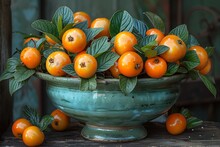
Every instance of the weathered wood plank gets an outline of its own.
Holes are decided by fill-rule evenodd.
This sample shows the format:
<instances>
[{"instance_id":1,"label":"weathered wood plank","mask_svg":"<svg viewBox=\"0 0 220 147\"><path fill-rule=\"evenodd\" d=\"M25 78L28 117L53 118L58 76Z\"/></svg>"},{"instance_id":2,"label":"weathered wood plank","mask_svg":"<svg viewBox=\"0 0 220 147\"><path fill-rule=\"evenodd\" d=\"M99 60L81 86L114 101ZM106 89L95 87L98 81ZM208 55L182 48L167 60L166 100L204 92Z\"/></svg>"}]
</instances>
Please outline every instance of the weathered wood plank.
<instances>
[{"instance_id":1,"label":"weathered wood plank","mask_svg":"<svg viewBox=\"0 0 220 147\"><path fill-rule=\"evenodd\" d=\"M145 139L138 141L131 142L125 143L112 143L94 142L87 140L86 140L80 136L80 132L82 128L82 126L78 125L72 126L68 131L60 132L49 132L45 133L46 138L44 144L43 142L42 146L54 146L52 147L69 146L114 146L127 147L132 146L130 147L137 146L192 146L199 146L216 145L220 145L220 123L214 122L205 122L202 126L192 130L188 130L183 133L183 134L175 136L168 134L165 128L164 124L154 123L148 123L145 125L148 131L148 135ZM21 140L14 138L10 130L8 130L4 136L3 141L1 145L4 146L22 146L24 145Z\"/></svg>"}]
</instances>

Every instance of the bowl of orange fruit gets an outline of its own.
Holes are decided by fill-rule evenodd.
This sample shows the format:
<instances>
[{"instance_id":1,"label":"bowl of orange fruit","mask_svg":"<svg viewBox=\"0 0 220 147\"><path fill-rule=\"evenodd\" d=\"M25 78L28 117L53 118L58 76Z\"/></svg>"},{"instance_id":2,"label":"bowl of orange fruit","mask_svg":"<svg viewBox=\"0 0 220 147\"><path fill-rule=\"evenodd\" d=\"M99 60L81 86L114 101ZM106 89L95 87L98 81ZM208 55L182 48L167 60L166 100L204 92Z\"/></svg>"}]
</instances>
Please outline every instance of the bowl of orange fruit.
<instances>
[{"instance_id":1,"label":"bowl of orange fruit","mask_svg":"<svg viewBox=\"0 0 220 147\"><path fill-rule=\"evenodd\" d=\"M214 47L209 47L203 48L194 36L189 33L185 24L180 25L172 29L169 33L165 33L165 26L161 18L157 15L151 12L144 12L143 15L150 21L144 22L133 17L125 10L116 11L110 19L106 18L97 18L92 21L89 15L84 12L74 12L66 6L62 6L56 10L51 21L41 19L34 21L31 25L32 27L43 34L42 36L28 35L23 48L20 52L20 58L13 57L8 59L7 67L1 76L0 80L10 79L9 89L12 94L22 87L29 78L34 76L45 81L47 86L46 91L54 105L68 115L80 121L86 123L81 133L84 138L95 141L118 142L132 141L142 139L147 136L147 132L142 124L155 118L167 112L175 103L180 93L180 85L182 80L188 78L195 79L200 78L211 93L216 97L216 92L215 85L209 79L207 75L210 72L212 64L210 56L213 54Z\"/></svg>"}]
</instances>

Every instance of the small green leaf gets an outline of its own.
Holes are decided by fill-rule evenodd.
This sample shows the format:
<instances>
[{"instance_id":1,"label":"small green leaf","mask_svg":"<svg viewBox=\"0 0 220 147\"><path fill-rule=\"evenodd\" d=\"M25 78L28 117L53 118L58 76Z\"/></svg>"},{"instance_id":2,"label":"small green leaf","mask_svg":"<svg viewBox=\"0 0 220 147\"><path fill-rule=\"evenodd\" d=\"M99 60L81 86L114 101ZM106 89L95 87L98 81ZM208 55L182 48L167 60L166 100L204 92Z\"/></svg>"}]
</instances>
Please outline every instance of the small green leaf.
<instances>
[{"instance_id":1,"label":"small green leaf","mask_svg":"<svg viewBox=\"0 0 220 147\"><path fill-rule=\"evenodd\" d=\"M84 91L91 90L91 91L96 89L97 85L96 77L94 74L94 76L88 79L81 78L80 89L80 90Z\"/></svg>"},{"instance_id":2,"label":"small green leaf","mask_svg":"<svg viewBox=\"0 0 220 147\"><path fill-rule=\"evenodd\" d=\"M199 45L199 43L196 38L192 35L189 35L188 39L187 43L188 41L187 46L189 48L193 46Z\"/></svg>"},{"instance_id":3,"label":"small green leaf","mask_svg":"<svg viewBox=\"0 0 220 147\"><path fill-rule=\"evenodd\" d=\"M62 17L62 27L64 27L69 24L74 22L73 13L71 9L65 6L61 6L63 7L59 7L54 14L53 19L52 17L52 21L57 27L59 23L59 17Z\"/></svg>"},{"instance_id":4,"label":"small green leaf","mask_svg":"<svg viewBox=\"0 0 220 147\"><path fill-rule=\"evenodd\" d=\"M59 48L50 48L43 51L43 56L47 59L50 54L57 51L62 51L63 52L65 51Z\"/></svg>"},{"instance_id":5,"label":"small green leaf","mask_svg":"<svg viewBox=\"0 0 220 147\"><path fill-rule=\"evenodd\" d=\"M157 15L151 12L144 12L146 13L142 13L147 17L148 22L147 20L147 25L151 27L156 28L163 32L164 34L165 32L165 25L162 19Z\"/></svg>"},{"instance_id":6,"label":"small green leaf","mask_svg":"<svg viewBox=\"0 0 220 147\"><path fill-rule=\"evenodd\" d=\"M48 125L49 125L53 122L54 118L54 117L49 115L45 115L45 117L44 115L40 122L40 127L41 131L45 131L48 127Z\"/></svg>"},{"instance_id":7,"label":"small green leaf","mask_svg":"<svg viewBox=\"0 0 220 147\"><path fill-rule=\"evenodd\" d=\"M155 40L157 36L155 35L152 35L144 37L142 39L138 44L141 46L145 46L150 43L150 42L155 41Z\"/></svg>"},{"instance_id":8,"label":"small green leaf","mask_svg":"<svg viewBox=\"0 0 220 147\"><path fill-rule=\"evenodd\" d=\"M114 64L117 60L119 57L119 55L113 52L109 51L110 52L106 52L97 57L98 67L97 72L100 72L105 71L110 68L110 67L114 65Z\"/></svg>"},{"instance_id":9,"label":"small green leaf","mask_svg":"<svg viewBox=\"0 0 220 147\"><path fill-rule=\"evenodd\" d=\"M151 58L157 56L157 52L158 51L149 49L145 51L145 55L147 58Z\"/></svg>"},{"instance_id":10,"label":"small green leaf","mask_svg":"<svg viewBox=\"0 0 220 147\"><path fill-rule=\"evenodd\" d=\"M4 80L9 79L13 77L13 73L8 71L6 68L1 75L0 78L0 82Z\"/></svg>"},{"instance_id":11,"label":"small green leaf","mask_svg":"<svg viewBox=\"0 0 220 147\"><path fill-rule=\"evenodd\" d=\"M179 66L179 68L177 72L178 73L184 73L182 74L188 73L188 71L185 67Z\"/></svg>"},{"instance_id":12,"label":"small green leaf","mask_svg":"<svg viewBox=\"0 0 220 147\"><path fill-rule=\"evenodd\" d=\"M192 70L190 70L189 73L189 77L193 80L195 80L199 78L198 73L198 71L194 69Z\"/></svg>"},{"instance_id":13,"label":"small green leaf","mask_svg":"<svg viewBox=\"0 0 220 147\"><path fill-rule=\"evenodd\" d=\"M115 12L110 20L110 36L113 37L117 35L119 33L123 31L125 31L132 32L134 24L132 16L126 11L120 10L116 12Z\"/></svg>"},{"instance_id":14,"label":"small green leaf","mask_svg":"<svg viewBox=\"0 0 220 147\"><path fill-rule=\"evenodd\" d=\"M90 41L104 29L102 28L91 28L89 29L83 29L84 33L85 33L87 38L86 38L88 43Z\"/></svg>"},{"instance_id":15,"label":"small green leaf","mask_svg":"<svg viewBox=\"0 0 220 147\"><path fill-rule=\"evenodd\" d=\"M157 47L157 42L156 41L152 41L150 42L141 48L142 51L144 52L148 50L152 50L156 45Z\"/></svg>"},{"instance_id":16,"label":"small green leaf","mask_svg":"<svg viewBox=\"0 0 220 147\"><path fill-rule=\"evenodd\" d=\"M160 45L156 47L155 46L154 50L157 51L157 55L160 55L164 53L168 50L169 50L169 47L162 45Z\"/></svg>"},{"instance_id":17,"label":"small green leaf","mask_svg":"<svg viewBox=\"0 0 220 147\"><path fill-rule=\"evenodd\" d=\"M83 30L84 29L88 29L88 22L87 21L83 21L83 22L76 23L74 26L74 28L78 28Z\"/></svg>"},{"instance_id":18,"label":"small green leaf","mask_svg":"<svg viewBox=\"0 0 220 147\"><path fill-rule=\"evenodd\" d=\"M140 45L137 44L133 46L134 49L141 54L145 54L144 53L142 50Z\"/></svg>"},{"instance_id":19,"label":"small green leaf","mask_svg":"<svg viewBox=\"0 0 220 147\"><path fill-rule=\"evenodd\" d=\"M173 34L177 36L181 39L186 43L187 43L189 34L188 31L187 26L185 24L181 24L183 25L180 25L171 30L169 34Z\"/></svg>"},{"instance_id":20,"label":"small green leaf","mask_svg":"<svg viewBox=\"0 0 220 147\"><path fill-rule=\"evenodd\" d=\"M217 92L216 87L215 87L213 82L212 84L212 81L207 78L207 77L203 75L198 72L198 74L200 78L204 84L213 95L215 98L217 94Z\"/></svg>"},{"instance_id":21,"label":"small green leaf","mask_svg":"<svg viewBox=\"0 0 220 147\"><path fill-rule=\"evenodd\" d=\"M60 34L63 28L62 19L62 15L61 15L59 16L58 16L57 29L60 36Z\"/></svg>"},{"instance_id":22,"label":"small green leaf","mask_svg":"<svg viewBox=\"0 0 220 147\"><path fill-rule=\"evenodd\" d=\"M26 68L27 67L21 66L17 66L16 70L14 74L14 77L16 81L20 82L24 81L28 79L33 75L35 74L35 70L31 70Z\"/></svg>"},{"instance_id":23,"label":"small green leaf","mask_svg":"<svg viewBox=\"0 0 220 147\"><path fill-rule=\"evenodd\" d=\"M106 37L101 37L92 41L91 46L87 49L87 53L95 57L96 57L105 52L111 47L111 43L109 42L108 41L108 37L104 36Z\"/></svg>"},{"instance_id":24,"label":"small green leaf","mask_svg":"<svg viewBox=\"0 0 220 147\"><path fill-rule=\"evenodd\" d=\"M169 76L174 75L178 70L179 69L179 65L175 63L168 63L167 70L166 74L164 75Z\"/></svg>"},{"instance_id":25,"label":"small green leaf","mask_svg":"<svg viewBox=\"0 0 220 147\"><path fill-rule=\"evenodd\" d=\"M148 29L147 25L141 21L134 18L134 26L135 30L137 30L139 34L143 37L146 36L146 32Z\"/></svg>"},{"instance_id":26,"label":"small green leaf","mask_svg":"<svg viewBox=\"0 0 220 147\"><path fill-rule=\"evenodd\" d=\"M57 30L56 25L55 25L49 21L40 19L39 20L35 20L31 25L33 28L40 32L45 33L51 34L56 37L58 37L58 33Z\"/></svg>"},{"instance_id":27,"label":"small green leaf","mask_svg":"<svg viewBox=\"0 0 220 147\"><path fill-rule=\"evenodd\" d=\"M37 41L36 46L36 47L39 51L44 43L45 43L46 39L45 38L41 38L41 39Z\"/></svg>"},{"instance_id":28,"label":"small green leaf","mask_svg":"<svg viewBox=\"0 0 220 147\"><path fill-rule=\"evenodd\" d=\"M203 121L195 117L191 117L187 118L187 129L191 129L199 126L203 123Z\"/></svg>"},{"instance_id":29,"label":"small green leaf","mask_svg":"<svg viewBox=\"0 0 220 147\"><path fill-rule=\"evenodd\" d=\"M188 50L184 58L182 64L185 65L183 66L187 68L187 70L192 70L193 69L200 64L200 61L196 52L196 51L193 50L189 50L189 52Z\"/></svg>"},{"instance_id":30,"label":"small green leaf","mask_svg":"<svg viewBox=\"0 0 220 147\"><path fill-rule=\"evenodd\" d=\"M192 116L189 110L190 109L184 108L182 108L180 112L183 116L184 114L184 116L186 119Z\"/></svg>"},{"instance_id":31,"label":"small green leaf","mask_svg":"<svg viewBox=\"0 0 220 147\"><path fill-rule=\"evenodd\" d=\"M6 68L8 72L15 72L17 66L20 65L21 65L21 63L20 59L16 58L12 58L14 57L10 58L7 60Z\"/></svg>"},{"instance_id":32,"label":"small green leaf","mask_svg":"<svg viewBox=\"0 0 220 147\"><path fill-rule=\"evenodd\" d=\"M73 28L74 23L69 23L71 24L66 25L59 34L59 38L61 39L64 33L68 30L72 28Z\"/></svg>"},{"instance_id":33,"label":"small green leaf","mask_svg":"<svg viewBox=\"0 0 220 147\"><path fill-rule=\"evenodd\" d=\"M138 43L142 41L143 37L140 33L136 28L133 28L132 33L133 34L134 34L138 42Z\"/></svg>"},{"instance_id":34,"label":"small green leaf","mask_svg":"<svg viewBox=\"0 0 220 147\"><path fill-rule=\"evenodd\" d=\"M123 93L127 94L131 93L134 89L137 83L137 77L128 78L128 77L121 75L119 75L119 84L120 88Z\"/></svg>"},{"instance_id":35,"label":"small green leaf","mask_svg":"<svg viewBox=\"0 0 220 147\"><path fill-rule=\"evenodd\" d=\"M14 79L15 78L10 78L9 81L9 92L11 96L18 90L23 87L26 82L26 81L19 82Z\"/></svg>"},{"instance_id":36,"label":"small green leaf","mask_svg":"<svg viewBox=\"0 0 220 147\"><path fill-rule=\"evenodd\" d=\"M23 108L23 113L26 119L29 120L32 125L40 127L39 122L40 124L40 115L37 111L37 110L29 106L25 105Z\"/></svg>"},{"instance_id":37,"label":"small green leaf","mask_svg":"<svg viewBox=\"0 0 220 147\"><path fill-rule=\"evenodd\" d=\"M205 49L208 54L209 58L210 57L214 54L214 47L206 47Z\"/></svg>"},{"instance_id":38,"label":"small green leaf","mask_svg":"<svg viewBox=\"0 0 220 147\"><path fill-rule=\"evenodd\" d=\"M62 70L66 73L72 76L77 76L76 72L75 72L73 63L71 64L69 64L63 67Z\"/></svg>"}]
</instances>

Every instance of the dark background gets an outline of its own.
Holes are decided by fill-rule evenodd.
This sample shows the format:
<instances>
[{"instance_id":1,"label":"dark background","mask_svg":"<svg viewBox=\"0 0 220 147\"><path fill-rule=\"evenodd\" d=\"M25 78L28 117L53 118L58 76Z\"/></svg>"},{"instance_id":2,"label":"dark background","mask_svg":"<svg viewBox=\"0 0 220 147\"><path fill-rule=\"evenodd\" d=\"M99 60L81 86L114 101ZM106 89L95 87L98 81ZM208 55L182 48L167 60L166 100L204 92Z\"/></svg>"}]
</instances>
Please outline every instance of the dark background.
<instances>
[{"instance_id":1,"label":"dark background","mask_svg":"<svg viewBox=\"0 0 220 147\"><path fill-rule=\"evenodd\" d=\"M58 7L65 5L71 8L73 12L78 11L85 11L94 19L97 17L105 17L110 18L115 11L119 9L127 10L133 17L143 20L142 12L151 11L159 15L166 22L166 33L176 26L183 23L187 24L190 33L196 36L202 46L215 46L215 53L212 60L213 60L214 65L211 76L215 78L217 89L220 89L220 8L220 1L212 0L141 0L63 0L10 0L1 0L0 4L0 24L1 28L0 41L0 65L0 75L5 67L6 61L16 49L22 47L23 39L21 35L16 31L21 31L25 33L37 33L31 28L30 24L35 20L41 18L51 20L53 14ZM22 116L21 110L23 106L28 104L37 109L43 114L49 114L54 108L45 93L44 83L33 77L27 84L12 97L9 96L8 91L8 82L0 82L0 132L6 129L9 124L14 120ZM185 107L189 108L194 115L204 120L220 121L220 103L219 95L215 99L200 81L189 81L184 82L182 85L182 91L179 99L175 106L176 108Z\"/></svg>"}]
</instances>

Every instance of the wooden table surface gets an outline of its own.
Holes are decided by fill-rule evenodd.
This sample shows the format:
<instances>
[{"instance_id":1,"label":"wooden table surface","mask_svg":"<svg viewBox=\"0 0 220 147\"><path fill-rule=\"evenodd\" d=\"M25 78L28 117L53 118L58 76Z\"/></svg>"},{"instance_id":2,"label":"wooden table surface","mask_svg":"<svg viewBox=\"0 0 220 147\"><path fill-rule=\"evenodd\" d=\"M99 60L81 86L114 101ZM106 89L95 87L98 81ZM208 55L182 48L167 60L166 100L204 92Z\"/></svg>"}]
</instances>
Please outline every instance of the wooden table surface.
<instances>
[{"instance_id":1,"label":"wooden table surface","mask_svg":"<svg viewBox=\"0 0 220 147\"><path fill-rule=\"evenodd\" d=\"M66 131L62 132L46 132L45 135L46 137L44 142L41 146L55 147L74 146L108 146L127 147L132 146L130 147L137 146L214 146L220 146L220 122L204 122L203 125L194 129L186 130L183 134L175 136L168 134L165 128L164 124L156 123L145 123L146 128L148 131L148 136L141 140L132 142L122 143L114 143L94 142L90 141L83 138L80 134L82 127L79 123L75 123L71 128ZM0 146L24 146L22 140L14 138L12 134L10 128L2 137L0 142Z\"/></svg>"}]
</instances>

